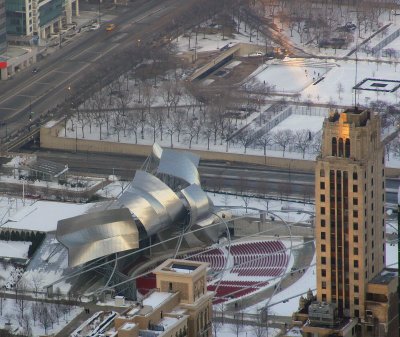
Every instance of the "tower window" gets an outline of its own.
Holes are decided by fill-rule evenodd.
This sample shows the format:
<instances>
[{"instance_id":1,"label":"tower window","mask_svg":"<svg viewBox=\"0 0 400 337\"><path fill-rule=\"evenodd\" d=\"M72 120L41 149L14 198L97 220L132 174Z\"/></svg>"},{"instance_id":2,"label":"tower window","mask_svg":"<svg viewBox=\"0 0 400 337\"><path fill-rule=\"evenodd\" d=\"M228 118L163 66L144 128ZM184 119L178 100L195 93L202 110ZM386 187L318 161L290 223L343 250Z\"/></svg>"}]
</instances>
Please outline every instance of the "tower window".
<instances>
[{"instance_id":1,"label":"tower window","mask_svg":"<svg viewBox=\"0 0 400 337\"><path fill-rule=\"evenodd\" d=\"M356 193L358 192L358 185L353 185L353 192Z\"/></svg>"},{"instance_id":2,"label":"tower window","mask_svg":"<svg viewBox=\"0 0 400 337\"><path fill-rule=\"evenodd\" d=\"M350 139L346 139L345 142L345 157L348 158L350 157Z\"/></svg>"},{"instance_id":3,"label":"tower window","mask_svg":"<svg viewBox=\"0 0 400 337\"><path fill-rule=\"evenodd\" d=\"M344 148L343 139L341 138L339 138L339 140L338 153L339 157L343 157L344 155Z\"/></svg>"},{"instance_id":4,"label":"tower window","mask_svg":"<svg viewBox=\"0 0 400 337\"><path fill-rule=\"evenodd\" d=\"M358 175L357 172L353 172L353 180L357 180L358 179Z\"/></svg>"},{"instance_id":5,"label":"tower window","mask_svg":"<svg viewBox=\"0 0 400 337\"><path fill-rule=\"evenodd\" d=\"M325 195L323 194L320 195L320 200L321 202L325 202Z\"/></svg>"},{"instance_id":6,"label":"tower window","mask_svg":"<svg viewBox=\"0 0 400 337\"><path fill-rule=\"evenodd\" d=\"M332 140L332 156L337 156L337 141L336 137L333 137Z\"/></svg>"},{"instance_id":7,"label":"tower window","mask_svg":"<svg viewBox=\"0 0 400 337\"><path fill-rule=\"evenodd\" d=\"M320 169L320 177L325 177L325 173L324 169Z\"/></svg>"},{"instance_id":8,"label":"tower window","mask_svg":"<svg viewBox=\"0 0 400 337\"><path fill-rule=\"evenodd\" d=\"M323 244L321 246L321 252L326 252L326 246L327 245Z\"/></svg>"},{"instance_id":9,"label":"tower window","mask_svg":"<svg viewBox=\"0 0 400 337\"><path fill-rule=\"evenodd\" d=\"M325 182L320 182L320 189L323 189L321 190L325 189Z\"/></svg>"},{"instance_id":10,"label":"tower window","mask_svg":"<svg viewBox=\"0 0 400 337\"><path fill-rule=\"evenodd\" d=\"M325 240L326 237L325 232L321 232L321 239L324 240Z\"/></svg>"}]
</instances>

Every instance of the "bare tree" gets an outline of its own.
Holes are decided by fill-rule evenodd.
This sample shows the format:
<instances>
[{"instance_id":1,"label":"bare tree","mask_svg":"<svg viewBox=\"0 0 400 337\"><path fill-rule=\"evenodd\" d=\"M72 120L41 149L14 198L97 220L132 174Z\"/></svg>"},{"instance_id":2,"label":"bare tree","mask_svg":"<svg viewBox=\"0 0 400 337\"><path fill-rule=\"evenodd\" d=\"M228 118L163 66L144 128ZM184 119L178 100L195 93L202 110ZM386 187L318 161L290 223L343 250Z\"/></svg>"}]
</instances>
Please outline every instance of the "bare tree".
<instances>
[{"instance_id":1,"label":"bare tree","mask_svg":"<svg viewBox=\"0 0 400 337\"><path fill-rule=\"evenodd\" d=\"M51 313L48 308L47 304L42 302L39 307L39 314L38 316L40 325L44 330L44 331L46 335L49 328L52 324L53 318L52 320Z\"/></svg>"},{"instance_id":2,"label":"bare tree","mask_svg":"<svg viewBox=\"0 0 400 337\"><path fill-rule=\"evenodd\" d=\"M170 145L172 149L173 147L173 135L174 135L176 131L175 126L173 119L169 118L168 118L166 123L165 130L167 134L170 138Z\"/></svg>"},{"instance_id":3,"label":"bare tree","mask_svg":"<svg viewBox=\"0 0 400 337\"><path fill-rule=\"evenodd\" d=\"M123 116L118 113L119 112L115 112L113 115L112 122L113 120L113 128L115 132L117 135L117 141L120 142L120 133L123 128L122 117Z\"/></svg>"},{"instance_id":4,"label":"bare tree","mask_svg":"<svg viewBox=\"0 0 400 337\"><path fill-rule=\"evenodd\" d=\"M312 136L311 131L304 129L295 132L293 139L294 143L294 147L302 153L302 158L304 159L305 158L305 154L307 150L310 146L312 142Z\"/></svg>"},{"instance_id":5,"label":"bare tree","mask_svg":"<svg viewBox=\"0 0 400 337\"><path fill-rule=\"evenodd\" d=\"M192 118L189 118L187 122L186 129L185 128L186 139L189 144L189 149L191 149L192 142L198 133L197 131L198 121Z\"/></svg>"},{"instance_id":6,"label":"bare tree","mask_svg":"<svg viewBox=\"0 0 400 337\"><path fill-rule=\"evenodd\" d=\"M268 324L267 319L268 321L268 315L265 320L263 318L261 314L261 313L256 316L256 317L252 330L255 337L268 337ZM264 310L263 312L265 315L265 308L262 309Z\"/></svg>"},{"instance_id":7,"label":"bare tree","mask_svg":"<svg viewBox=\"0 0 400 337\"><path fill-rule=\"evenodd\" d=\"M213 130L212 125L208 120L204 126L202 134L204 135L207 140L207 150L210 150L210 139L213 133Z\"/></svg>"},{"instance_id":8,"label":"bare tree","mask_svg":"<svg viewBox=\"0 0 400 337\"><path fill-rule=\"evenodd\" d=\"M268 132L267 132L262 135L262 136L258 138L257 143L257 145L261 146L263 149L264 156L266 156L266 153L267 147L273 144L273 139L270 133Z\"/></svg>"},{"instance_id":9,"label":"bare tree","mask_svg":"<svg viewBox=\"0 0 400 337\"><path fill-rule=\"evenodd\" d=\"M15 285L15 290L17 302L17 306L22 318L24 317L24 315L27 305L25 298L25 294L28 288L28 282L25 277L21 277L17 282ZM20 296L17 295L19 294Z\"/></svg>"},{"instance_id":10,"label":"bare tree","mask_svg":"<svg viewBox=\"0 0 400 337\"><path fill-rule=\"evenodd\" d=\"M31 313L34 324L35 326L36 324L36 323L39 318L40 310L40 306L39 302L35 301L31 303Z\"/></svg>"},{"instance_id":11,"label":"bare tree","mask_svg":"<svg viewBox=\"0 0 400 337\"><path fill-rule=\"evenodd\" d=\"M135 144L137 144L138 140L138 134L139 128L141 121L140 116L137 110L133 110L129 112L128 111L128 116L127 118L128 122L129 132L134 134L135 136Z\"/></svg>"},{"instance_id":12,"label":"bare tree","mask_svg":"<svg viewBox=\"0 0 400 337\"><path fill-rule=\"evenodd\" d=\"M178 109L179 110L174 111L173 114L173 121L174 127L176 131L177 135L177 140L179 144L180 141L180 136L182 132L184 129L184 121L185 123L183 116L184 115L183 111Z\"/></svg>"},{"instance_id":13,"label":"bare tree","mask_svg":"<svg viewBox=\"0 0 400 337\"><path fill-rule=\"evenodd\" d=\"M247 148L253 143L254 139L254 134L251 132L245 129L241 131L237 137L237 139L241 144L244 148L244 153L248 152L247 151Z\"/></svg>"},{"instance_id":14,"label":"bare tree","mask_svg":"<svg viewBox=\"0 0 400 337\"><path fill-rule=\"evenodd\" d=\"M148 123L149 125L153 131L153 142L157 141L156 140L157 132L159 128L159 113L157 109L153 109L149 112L149 116Z\"/></svg>"},{"instance_id":15,"label":"bare tree","mask_svg":"<svg viewBox=\"0 0 400 337\"><path fill-rule=\"evenodd\" d=\"M240 317L242 314L243 313L239 312L235 314L234 315L234 321L232 325L231 326L231 330L236 336L237 337L241 336L244 329L242 322L240 318Z\"/></svg>"},{"instance_id":16,"label":"bare tree","mask_svg":"<svg viewBox=\"0 0 400 337\"><path fill-rule=\"evenodd\" d=\"M222 328L223 324L219 317L217 315L217 311L215 310L213 310L213 320L212 324L213 326L213 330L214 334L213 335L214 337L218 337L218 333Z\"/></svg>"},{"instance_id":17,"label":"bare tree","mask_svg":"<svg viewBox=\"0 0 400 337\"><path fill-rule=\"evenodd\" d=\"M321 135L314 135L311 146L312 153L317 154L317 155L321 153L321 146L322 144Z\"/></svg>"},{"instance_id":18,"label":"bare tree","mask_svg":"<svg viewBox=\"0 0 400 337\"><path fill-rule=\"evenodd\" d=\"M283 130L280 130L276 131L273 135L274 143L278 145L282 148L283 153L283 157L285 156L285 152L288 146L292 140L293 138L293 134L291 130L287 129Z\"/></svg>"}]
</instances>

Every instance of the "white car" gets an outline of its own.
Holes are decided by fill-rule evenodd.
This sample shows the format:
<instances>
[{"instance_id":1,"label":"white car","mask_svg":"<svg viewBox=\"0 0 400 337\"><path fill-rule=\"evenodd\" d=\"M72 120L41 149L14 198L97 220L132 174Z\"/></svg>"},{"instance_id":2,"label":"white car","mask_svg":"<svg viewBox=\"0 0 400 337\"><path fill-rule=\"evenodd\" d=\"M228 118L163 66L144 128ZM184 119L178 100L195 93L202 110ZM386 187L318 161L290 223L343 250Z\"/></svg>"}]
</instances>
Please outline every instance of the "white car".
<instances>
[{"instance_id":1,"label":"white car","mask_svg":"<svg viewBox=\"0 0 400 337\"><path fill-rule=\"evenodd\" d=\"M91 25L89 29L89 30L94 31L92 30L96 30L100 28L100 25L98 23L94 23L96 24Z\"/></svg>"},{"instance_id":2,"label":"white car","mask_svg":"<svg viewBox=\"0 0 400 337\"><path fill-rule=\"evenodd\" d=\"M263 56L263 53L260 51L255 52L248 55L251 57Z\"/></svg>"}]
</instances>

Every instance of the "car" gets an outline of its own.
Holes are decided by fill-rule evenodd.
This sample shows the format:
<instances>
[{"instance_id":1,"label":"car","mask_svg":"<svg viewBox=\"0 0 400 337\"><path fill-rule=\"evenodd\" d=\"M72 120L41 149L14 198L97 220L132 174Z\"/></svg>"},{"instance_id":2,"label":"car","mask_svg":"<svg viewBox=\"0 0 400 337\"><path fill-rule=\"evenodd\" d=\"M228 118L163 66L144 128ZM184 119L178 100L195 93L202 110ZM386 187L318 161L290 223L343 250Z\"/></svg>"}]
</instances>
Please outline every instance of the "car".
<instances>
[{"instance_id":1,"label":"car","mask_svg":"<svg viewBox=\"0 0 400 337\"><path fill-rule=\"evenodd\" d=\"M256 57L263 56L263 53L260 51L255 52L248 55L251 57Z\"/></svg>"},{"instance_id":2,"label":"car","mask_svg":"<svg viewBox=\"0 0 400 337\"><path fill-rule=\"evenodd\" d=\"M107 23L106 30L107 31L111 31L115 29L116 25L112 23L108 24Z\"/></svg>"},{"instance_id":3,"label":"car","mask_svg":"<svg viewBox=\"0 0 400 337\"><path fill-rule=\"evenodd\" d=\"M92 30L96 30L100 28L100 25L97 23L92 24L89 28L89 30L94 31Z\"/></svg>"},{"instance_id":4,"label":"car","mask_svg":"<svg viewBox=\"0 0 400 337\"><path fill-rule=\"evenodd\" d=\"M32 69L32 73L34 73L34 74L39 72L39 68L36 67Z\"/></svg>"}]
</instances>

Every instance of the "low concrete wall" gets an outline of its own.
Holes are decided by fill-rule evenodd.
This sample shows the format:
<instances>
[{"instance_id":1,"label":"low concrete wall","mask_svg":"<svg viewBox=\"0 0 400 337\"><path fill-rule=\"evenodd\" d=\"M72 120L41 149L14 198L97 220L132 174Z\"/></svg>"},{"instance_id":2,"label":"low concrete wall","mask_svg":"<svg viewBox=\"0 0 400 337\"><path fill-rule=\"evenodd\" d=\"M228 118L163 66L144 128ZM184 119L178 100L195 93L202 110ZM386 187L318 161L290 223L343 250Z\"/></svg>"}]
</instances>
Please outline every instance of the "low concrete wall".
<instances>
[{"instance_id":1,"label":"low concrete wall","mask_svg":"<svg viewBox=\"0 0 400 337\"><path fill-rule=\"evenodd\" d=\"M53 126L49 127L42 127L40 130L40 145L42 148L53 149L75 152L75 151L84 152L88 151L92 152L96 152L132 155L147 156L151 155L152 145L147 145L120 143L105 141L68 138L58 137L58 133L62 131L64 126L62 120ZM206 151L208 150L189 150L199 155L202 160L218 161L245 163L263 165L274 168L289 169L296 169L296 171L313 172L315 169L316 162L309 160L294 159L275 157L268 157L253 155L233 153ZM400 177L400 168L386 168L386 175L389 177Z\"/></svg>"},{"instance_id":2,"label":"low concrete wall","mask_svg":"<svg viewBox=\"0 0 400 337\"><path fill-rule=\"evenodd\" d=\"M313 227L299 226L300 225L290 227L290 234L287 227L283 222L279 221L267 221L263 223L256 219L243 218L241 219L234 219L234 235L238 237L254 235L263 232L263 235L272 236L288 236L289 234L294 236L309 237L314 237Z\"/></svg>"}]
</instances>

